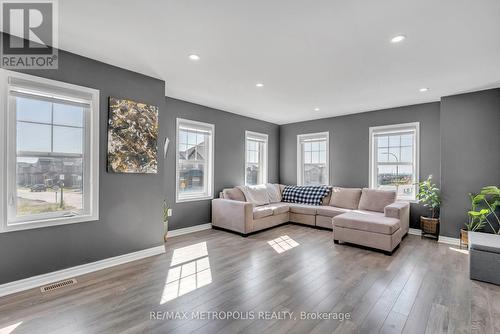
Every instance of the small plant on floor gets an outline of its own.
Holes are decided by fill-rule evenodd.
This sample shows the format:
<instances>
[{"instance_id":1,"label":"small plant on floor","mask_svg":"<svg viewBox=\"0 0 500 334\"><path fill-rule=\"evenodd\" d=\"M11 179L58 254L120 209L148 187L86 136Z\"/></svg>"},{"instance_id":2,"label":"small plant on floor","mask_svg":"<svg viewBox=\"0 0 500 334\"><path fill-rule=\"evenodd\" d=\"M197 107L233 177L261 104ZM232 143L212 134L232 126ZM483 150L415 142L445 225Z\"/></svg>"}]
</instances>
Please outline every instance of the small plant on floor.
<instances>
[{"instance_id":1,"label":"small plant on floor","mask_svg":"<svg viewBox=\"0 0 500 334\"><path fill-rule=\"evenodd\" d=\"M420 204L429 209L429 217L420 217L420 224L422 235L430 235L437 239L439 232L439 210L441 203L440 191L436 184L432 183L432 175L429 175L427 179L423 181L418 184L418 192L416 197Z\"/></svg>"},{"instance_id":2,"label":"small plant on floor","mask_svg":"<svg viewBox=\"0 0 500 334\"><path fill-rule=\"evenodd\" d=\"M488 186L482 188L479 194L469 194L472 209L468 213L469 221L466 226L469 231L481 231L487 224L495 234L500 234L500 219L497 210L500 206L500 189L496 186Z\"/></svg>"},{"instance_id":3,"label":"small plant on floor","mask_svg":"<svg viewBox=\"0 0 500 334\"><path fill-rule=\"evenodd\" d=\"M420 203L426 207L430 210L430 218L438 218L439 213L439 209L441 204L440 190L437 185L432 183L432 175L430 175L426 180L419 183L418 186L418 192L416 197Z\"/></svg>"}]
</instances>

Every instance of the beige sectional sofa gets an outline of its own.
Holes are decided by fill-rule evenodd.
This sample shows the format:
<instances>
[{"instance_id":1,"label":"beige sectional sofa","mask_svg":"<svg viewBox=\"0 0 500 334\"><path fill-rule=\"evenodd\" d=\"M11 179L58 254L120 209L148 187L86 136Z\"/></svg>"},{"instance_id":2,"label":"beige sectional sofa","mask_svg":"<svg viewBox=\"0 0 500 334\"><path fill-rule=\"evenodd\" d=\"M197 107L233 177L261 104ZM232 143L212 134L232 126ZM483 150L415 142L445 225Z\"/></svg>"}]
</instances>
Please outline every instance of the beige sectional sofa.
<instances>
[{"instance_id":1,"label":"beige sectional sofa","mask_svg":"<svg viewBox=\"0 0 500 334\"><path fill-rule=\"evenodd\" d=\"M402 238L409 231L409 202L396 202L396 193L392 191L352 188L343 188L333 187L331 193L323 199L323 204L318 206L292 203L278 202L257 206L247 201L245 195L238 187L222 190L220 198L212 200L212 226L246 235L265 229L291 222L311 226L333 229L333 238L336 243L341 241L378 249L391 253L399 244ZM285 186L280 186L281 191Z\"/></svg>"}]
</instances>

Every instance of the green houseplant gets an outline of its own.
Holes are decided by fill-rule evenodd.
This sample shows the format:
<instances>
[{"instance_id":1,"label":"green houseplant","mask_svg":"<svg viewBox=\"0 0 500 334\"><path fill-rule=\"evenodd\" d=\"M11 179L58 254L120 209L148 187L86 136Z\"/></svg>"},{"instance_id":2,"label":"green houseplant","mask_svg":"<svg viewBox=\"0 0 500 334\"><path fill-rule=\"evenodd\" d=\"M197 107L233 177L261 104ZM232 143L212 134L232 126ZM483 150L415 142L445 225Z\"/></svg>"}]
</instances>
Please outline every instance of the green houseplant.
<instances>
[{"instance_id":1,"label":"green houseplant","mask_svg":"<svg viewBox=\"0 0 500 334\"><path fill-rule=\"evenodd\" d=\"M439 211L441 203L440 189L438 188L436 184L432 183L432 175L429 175L427 179L423 181L418 184L418 192L416 197L420 204L428 208L430 212L428 217L420 216L420 222L422 233L422 235L430 234L437 238L439 234Z\"/></svg>"},{"instance_id":2,"label":"green houseplant","mask_svg":"<svg viewBox=\"0 0 500 334\"><path fill-rule=\"evenodd\" d=\"M466 226L472 223L471 227L477 227L474 225L478 225L480 230L487 224L495 234L500 234L500 219L497 210L500 206L500 189L496 186L488 186L482 188L479 194L469 194L472 209L468 212L469 222Z\"/></svg>"},{"instance_id":3,"label":"green houseplant","mask_svg":"<svg viewBox=\"0 0 500 334\"><path fill-rule=\"evenodd\" d=\"M468 213L468 222L464 224L465 228L461 230L461 242L468 245L468 231L478 232L483 230L485 226L489 226L492 232L500 236L500 220L496 209L500 208L500 189L496 186L487 186L482 188L478 194L469 193L469 197L471 202L471 209Z\"/></svg>"}]
</instances>

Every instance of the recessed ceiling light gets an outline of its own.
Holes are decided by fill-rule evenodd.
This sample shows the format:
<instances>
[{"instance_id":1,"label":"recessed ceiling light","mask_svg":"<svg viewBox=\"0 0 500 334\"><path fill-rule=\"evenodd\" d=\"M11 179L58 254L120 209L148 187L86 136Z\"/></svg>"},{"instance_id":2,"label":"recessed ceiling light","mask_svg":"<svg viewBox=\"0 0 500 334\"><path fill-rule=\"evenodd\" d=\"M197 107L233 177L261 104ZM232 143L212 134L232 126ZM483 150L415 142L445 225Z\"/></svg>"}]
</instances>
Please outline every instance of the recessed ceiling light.
<instances>
[{"instance_id":1,"label":"recessed ceiling light","mask_svg":"<svg viewBox=\"0 0 500 334\"><path fill-rule=\"evenodd\" d=\"M259 88L264 86L264 84L262 83L256 83L256 87L260 87Z\"/></svg>"},{"instance_id":2,"label":"recessed ceiling light","mask_svg":"<svg viewBox=\"0 0 500 334\"><path fill-rule=\"evenodd\" d=\"M430 89L428 88L427 88L423 87L425 88L420 88L419 91L422 92L426 92Z\"/></svg>"},{"instance_id":3,"label":"recessed ceiling light","mask_svg":"<svg viewBox=\"0 0 500 334\"><path fill-rule=\"evenodd\" d=\"M317 107L316 108L315 106L314 111L319 111L321 109Z\"/></svg>"},{"instance_id":4,"label":"recessed ceiling light","mask_svg":"<svg viewBox=\"0 0 500 334\"><path fill-rule=\"evenodd\" d=\"M194 54L190 54L189 57L190 60L196 61L200 60L200 57L198 55Z\"/></svg>"},{"instance_id":5,"label":"recessed ceiling light","mask_svg":"<svg viewBox=\"0 0 500 334\"><path fill-rule=\"evenodd\" d=\"M391 43L399 43L405 40L406 39L406 35L401 34L396 36L391 39Z\"/></svg>"}]
</instances>

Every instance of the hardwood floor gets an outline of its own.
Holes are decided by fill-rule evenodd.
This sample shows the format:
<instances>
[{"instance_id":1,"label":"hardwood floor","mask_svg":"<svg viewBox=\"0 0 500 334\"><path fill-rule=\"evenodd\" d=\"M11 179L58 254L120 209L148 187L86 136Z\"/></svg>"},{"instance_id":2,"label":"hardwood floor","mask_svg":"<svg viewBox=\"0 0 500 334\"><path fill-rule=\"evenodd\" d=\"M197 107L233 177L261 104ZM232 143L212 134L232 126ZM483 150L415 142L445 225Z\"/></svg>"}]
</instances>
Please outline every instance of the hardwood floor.
<instances>
[{"instance_id":1,"label":"hardwood floor","mask_svg":"<svg viewBox=\"0 0 500 334\"><path fill-rule=\"evenodd\" d=\"M456 247L413 236L407 236L393 256L346 245L333 245L332 232L294 225L287 225L244 238L222 231L209 230L169 239L164 254L79 277L77 285L42 295L38 289L0 298L0 333L274 333L500 333L500 287L468 279L468 255ZM188 319L166 319L168 315L180 317L186 311ZM309 319L301 320L301 312L308 312ZM329 320L318 319L319 315L335 317ZM338 320L342 313L351 319ZM222 311L233 311L232 316Z\"/></svg>"}]
</instances>

